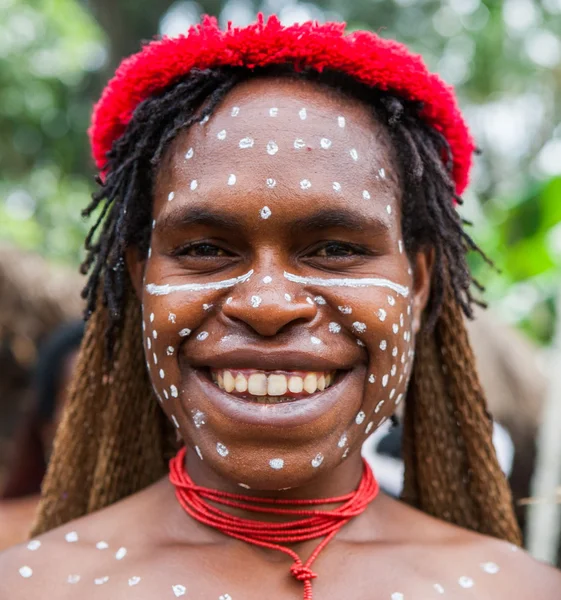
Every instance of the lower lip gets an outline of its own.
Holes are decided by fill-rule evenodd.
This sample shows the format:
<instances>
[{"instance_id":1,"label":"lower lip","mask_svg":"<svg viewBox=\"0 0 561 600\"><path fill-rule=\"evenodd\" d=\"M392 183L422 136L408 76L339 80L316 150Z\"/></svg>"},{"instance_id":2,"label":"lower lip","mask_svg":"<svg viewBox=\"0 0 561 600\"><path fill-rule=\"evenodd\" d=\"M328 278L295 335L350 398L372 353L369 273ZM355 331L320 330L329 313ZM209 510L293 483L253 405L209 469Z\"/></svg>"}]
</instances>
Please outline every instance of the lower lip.
<instances>
[{"instance_id":1,"label":"lower lip","mask_svg":"<svg viewBox=\"0 0 561 600\"><path fill-rule=\"evenodd\" d=\"M309 397L294 401L274 404L264 404L248 401L227 393L218 387L200 370L193 370L194 378L202 393L213 406L229 420L250 425L281 427L301 427L317 420L331 410L340 400L350 386L352 377L350 377L351 371L345 372L333 385L321 392L317 392Z\"/></svg>"}]
</instances>

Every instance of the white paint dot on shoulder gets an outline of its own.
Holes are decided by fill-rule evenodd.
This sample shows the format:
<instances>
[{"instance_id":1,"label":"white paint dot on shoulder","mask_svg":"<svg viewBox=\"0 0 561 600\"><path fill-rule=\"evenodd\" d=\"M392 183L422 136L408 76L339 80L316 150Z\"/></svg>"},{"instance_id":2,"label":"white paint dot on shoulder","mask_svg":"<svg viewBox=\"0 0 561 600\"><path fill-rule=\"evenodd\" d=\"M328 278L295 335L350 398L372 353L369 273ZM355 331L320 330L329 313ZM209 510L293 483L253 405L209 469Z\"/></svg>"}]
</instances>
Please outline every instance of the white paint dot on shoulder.
<instances>
[{"instance_id":1,"label":"white paint dot on shoulder","mask_svg":"<svg viewBox=\"0 0 561 600\"><path fill-rule=\"evenodd\" d=\"M217 138L220 140L225 140L227 135L227 133L225 129L224 129L217 133Z\"/></svg>"},{"instance_id":2,"label":"white paint dot on shoulder","mask_svg":"<svg viewBox=\"0 0 561 600\"><path fill-rule=\"evenodd\" d=\"M28 542L27 547L29 550L34 551L41 547L41 542L38 540L32 540Z\"/></svg>"},{"instance_id":3,"label":"white paint dot on shoulder","mask_svg":"<svg viewBox=\"0 0 561 600\"><path fill-rule=\"evenodd\" d=\"M267 206L265 206L261 209L260 214L261 218L266 219L267 219L271 216L272 212L270 208Z\"/></svg>"},{"instance_id":4,"label":"white paint dot on shoulder","mask_svg":"<svg viewBox=\"0 0 561 600\"><path fill-rule=\"evenodd\" d=\"M404 594L403 594L399 592L393 592L391 596L391 600L404 600L405 597Z\"/></svg>"},{"instance_id":5,"label":"white paint dot on shoulder","mask_svg":"<svg viewBox=\"0 0 561 600\"><path fill-rule=\"evenodd\" d=\"M174 425L178 430L180 426L177 420L177 419L173 413L171 416L171 419Z\"/></svg>"},{"instance_id":6,"label":"white paint dot on shoulder","mask_svg":"<svg viewBox=\"0 0 561 600\"><path fill-rule=\"evenodd\" d=\"M76 574L69 574L67 578L67 583L72 584L80 583L79 582L81 578L80 575Z\"/></svg>"},{"instance_id":7,"label":"white paint dot on shoulder","mask_svg":"<svg viewBox=\"0 0 561 600\"><path fill-rule=\"evenodd\" d=\"M338 125L340 128L344 128L346 124L346 122L345 117L341 116L338 116L337 121L338 121Z\"/></svg>"},{"instance_id":8,"label":"white paint dot on shoulder","mask_svg":"<svg viewBox=\"0 0 561 600\"><path fill-rule=\"evenodd\" d=\"M192 180L190 184L190 189L193 191L197 189L198 185L198 181L196 180Z\"/></svg>"},{"instance_id":9,"label":"white paint dot on shoulder","mask_svg":"<svg viewBox=\"0 0 561 600\"><path fill-rule=\"evenodd\" d=\"M159 375L161 379L164 379L165 375L165 371L162 369L159 370Z\"/></svg>"},{"instance_id":10,"label":"white paint dot on shoulder","mask_svg":"<svg viewBox=\"0 0 561 600\"><path fill-rule=\"evenodd\" d=\"M354 148L353 147L350 151L350 155L353 160L356 161L358 160L358 153L356 149Z\"/></svg>"},{"instance_id":11,"label":"white paint dot on shoulder","mask_svg":"<svg viewBox=\"0 0 561 600\"><path fill-rule=\"evenodd\" d=\"M321 465L324 459L323 453L319 453L312 459L311 463L312 467L317 468Z\"/></svg>"},{"instance_id":12,"label":"white paint dot on shoulder","mask_svg":"<svg viewBox=\"0 0 561 600\"><path fill-rule=\"evenodd\" d=\"M301 120L306 120L307 116L307 112L306 108L301 108L299 112L299 116Z\"/></svg>"},{"instance_id":13,"label":"white paint dot on shoulder","mask_svg":"<svg viewBox=\"0 0 561 600\"><path fill-rule=\"evenodd\" d=\"M254 146L254 142L253 138L249 137L244 137L246 138L242 138L239 142L239 148L244 149L251 148Z\"/></svg>"},{"instance_id":14,"label":"white paint dot on shoulder","mask_svg":"<svg viewBox=\"0 0 561 600\"><path fill-rule=\"evenodd\" d=\"M197 340L199 341L203 341L207 339L209 335L207 331L201 331L196 337Z\"/></svg>"},{"instance_id":15,"label":"white paint dot on shoulder","mask_svg":"<svg viewBox=\"0 0 561 600\"><path fill-rule=\"evenodd\" d=\"M275 470L279 470L283 468L284 466L284 460L280 458L274 458L269 461L269 463L270 467Z\"/></svg>"},{"instance_id":16,"label":"white paint dot on shoulder","mask_svg":"<svg viewBox=\"0 0 561 600\"><path fill-rule=\"evenodd\" d=\"M306 190L311 188L312 185L309 179L304 179L300 181L300 186L302 190Z\"/></svg>"},{"instance_id":17,"label":"white paint dot on shoulder","mask_svg":"<svg viewBox=\"0 0 561 600\"><path fill-rule=\"evenodd\" d=\"M190 335L191 331L189 328L184 328L180 330L178 334L181 337L186 337Z\"/></svg>"},{"instance_id":18,"label":"white paint dot on shoulder","mask_svg":"<svg viewBox=\"0 0 561 600\"><path fill-rule=\"evenodd\" d=\"M133 576L128 579L128 585L131 587L135 586L141 581L141 577L137 576Z\"/></svg>"},{"instance_id":19,"label":"white paint dot on shoulder","mask_svg":"<svg viewBox=\"0 0 561 600\"><path fill-rule=\"evenodd\" d=\"M20 575L24 578L28 578L32 577L33 571L29 566L25 565L21 567L20 566L19 571Z\"/></svg>"},{"instance_id":20,"label":"white paint dot on shoulder","mask_svg":"<svg viewBox=\"0 0 561 600\"><path fill-rule=\"evenodd\" d=\"M175 596L178 597L184 596L186 593L186 587L180 584L174 584L176 585L172 585L172 590Z\"/></svg>"},{"instance_id":21,"label":"white paint dot on shoulder","mask_svg":"<svg viewBox=\"0 0 561 600\"><path fill-rule=\"evenodd\" d=\"M70 543L73 543L78 542L79 538L78 533L75 531L70 531L65 534L65 540Z\"/></svg>"},{"instance_id":22,"label":"white paint dot on shoulder","mask_svg":"<svg viewBox=\"0 0 561 600\"><path fill-rule=\"evenodd\" d=\"M188 160L189 160L193 157L194 153L194 151L192 147L190 148L189 148L185 155L185 159Z\"/></svg>"},{"instance_id":23,"label":"white paint dot on shoulder","mask_svg":"<svg viewBox=\"0 0 561 600\"><path fill-rule=\"evenodd\" d=\"M486 573L491 574L495 574L499 572L500 570L499 566L496 563L492 562L485 562L480 564L481 569Z\"/></svg>"},{"instance_id":24,"label":"white paint dot on shoulder","mask_svg":"<svg viewBox=\"0 0 561 600\"><path fill-rule=\"evenodd\" d=\"M363 410L356 414L355 420L356 424L361 425L364 420L366 416Z\"/></svg>"},{"instance_id":25,"label":"white paint dot on shoulder","mask_svg":"<svg viewBox=\"0 0 561 600\"><path fill-rule=\"evenodd\" d=\"M269 109L269 116L274 117L278 116L278 109L277 107L273 107Z\"/></svg>"},{"instance_id":26,"label":"white paint dot on shoulder","mask_svg":"<svg viewBox=\"0 0 561 600\"><path fill-rule=\"evenodd\" d=\"M262 302L262 298L259 296L255 295L253 296L252 296L250 301L253 308L255 308L259 307Z\"/></svg>"},{"instance_id":27,"label":"white paint dot on shoulder","mask_svg":"<svg viewBox=\"0 0 561 600\"><path fill-rule=\"evenodd\" d=\"M237 179L235 174L230 174L228 178L228 182L227 182L229 186L232 186L236 184Z\"/></svg>"},{"instance_id":28,"label":"white paint dot on shoulder","mask_svg":"<svg viewBox=\"0 0 561 600\"><path fill-rule=\"evenodd\" d=\"M398 352L398 350L397 346L394 346L392 350L392 356L395 357L397 356Z\"/></svg>"},{"instance_id":29,"label":"white paint dot on shoulder","mask_svg":"<svg viewBox=\"0 0 561 600\"><path fill-rule=\"evenodd\" d=\"M173 191L169 193L168 197L168 201L172 201L174 199L175 195L175 194Z\"/></svg>"},{"instance_id":30,"label":"white paint dot on shoulder","mask_svg":"<svg viewBox=\"0 0 561 600\"><path fill-rule=\"evenodd\" d=\"M320 141L320 145L322 149L326 149L326 150L330 148L332 144L332 141L328 138L321 138Z\"/></svg>"},{"instance_id":31,"label":"white paint dot on shoulder","mask_svg":"<svg viewBox=\"0 0 561 600\"><path fill-rule=\"evenodd\" d=\"M310 339L311 343L315 345L319 345L322 344L322 340L314 336L311 336Z\"/></svg>"},{"instance_id":32,"label":"white paint dot on shoulder","mask_svg":"<svg viewBox=\"0 0 561 600\"><path fill-rule=\"evenodd\" d=\"M238 116L238 115L240 111L240 107L236 106L234 106L231 111L231 116L234 117Z\"/></svg>"},{"instance_id":33,"label":"white paint dot on shoulder","mask_svg":"<svg viewBox=\"0 0 561 600\"><path fill-rule=\"evenodd\" d=\"M262 281L264 282L262 283L268 284L272 282L272 277L270 276L265 276Z\"/></svg>"},{"instance_id":34,"label":"white paint dot on shoulder","mask_svg":"<svg viewBox=\"0 0 561 600\"><path fill-rule=\"evenodd\" d=\"M284 297L287 302L290 302L292 299L291 295L287 293L286 294L285 292Z\"/></svg>"},{"instance_id":35,"label":"white paint dot on shoulder","mask_svg":"<svg viewBox=\"0 0 561 600\"><path fill-rule=\"evenodd\" d=\"M367 190L363 190L362 195L363 199L365 200L369 200L371 199L371 195L370 194Z\"/></svg>"},{"instance_id":36,"label":"white paint dot on shoulder","mask_svg":"<svg viewBox=\"0 0 561 600\"><path fill-rule=\"evenodd\" d=\"M466 576L461 576L458 580L459 586L465 589L473 588L474 584L474 580L470 577Z\"/></svg>"},{"instance_id":37,"label":"white paint dot on shoulder","mask_svg":"<svg viewBox=\"0 0 561 600\"><path fill-rule=\"evenodd\" d=\"M271 140L267 144L267 145L266 149L268 154L272 156L276 154L278 152L279 148L276 142Z\"/></svg>"},{"instance_id":38,"label":"white paint dot on shoulder","mask_svg":"<svg viewBox=\"0 0 561 600\"><path fill-rule=\"evenodd\" d=\"M116 560L122 560L127 554L127 549L124 547L120 547L117 551L115 555Z\"/></svg>"},{"instance_id":39,"label":"white paint dot on shoulder","mask_svg":"<svg viewBox=\"0 0 561 600\"><path fill-rule=\"evenodd\" d=\"M275 179L273 178L267 178L266 183L266 184L268 188L273 188L275 187L277 183Z\"/></svg>"},{"instance_id":40,"label":"white paint dot on shoulder","mask_svg":"<svg viewBox=\"0 0 561 600\"><path fill-rule=\"evenodd\" d=\"M172 397L177 398L178 396L178 390L176 386L172 384L171 386L170 384L170 392L172 396Z\"/></svg>"},{"instance_id":41,"label":"white paint dot on shoulder","mask_svg":"<svg viewBox=\"0 0 561 600\"><path fill-rule=\"evenodd\" d=\"M298 150L301 149L303 149L306 145L306 144L304 140L300 138L296 138L293 144L293 147Z\"/></svg>"},{"instance_id":42,"label":"white paint dot on shoulder","mask_svg":"<svg viewBox=\"0 0 561 600\"><path fill-rule=\"evenodd\" d=\"M339 192L341 191L342 187L340 183L338 182L333 182L332 186L334 191Z\"/></svg>"},{"instance_id":43,"label":"white paint dot on shoulder","mask_svg":"<svg viewBox=\"0 0 561 600\"><path fill-rule=\"evenodd\" d=\"M216 448L217 452L220 456L224 457L228 456L229 452L229 451L225 445L219 442L216 444Z\"/></svg>"},{"instance_id":44,"label":"white paint dot on shoulder","mask_svg":"<svg viewBox=\"0 0 561 600\"><path fill-rule=\"evenodd\" d=\"M96 543L96 548L99 550L104 550L109 548L109 544L107 542L103 541L100 541Z\"/></svg>"}]
</instances>

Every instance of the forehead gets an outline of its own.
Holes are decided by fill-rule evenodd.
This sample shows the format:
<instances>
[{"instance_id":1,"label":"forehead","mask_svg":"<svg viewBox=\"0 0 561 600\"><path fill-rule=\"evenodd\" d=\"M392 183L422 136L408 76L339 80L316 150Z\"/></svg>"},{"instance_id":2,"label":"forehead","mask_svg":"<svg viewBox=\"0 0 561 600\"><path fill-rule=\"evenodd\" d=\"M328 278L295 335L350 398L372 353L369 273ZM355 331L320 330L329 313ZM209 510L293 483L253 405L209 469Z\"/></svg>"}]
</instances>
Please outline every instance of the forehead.
<instances>
[{"instance_id":1,"label":"forehead","mask_svg":"<svg viewBox=\"0 0 561 600\"><path fill-rule=\"evenodd\" d=\"M229 92L207 122L195 124L177 137L166 154L156 179L156 190L176 192L195 184L199 193L220 193L220 188L255 191L276 188L275 193L290 191L297 195L306 192L309 197L340 192L344 199L384 196L384 200L399 195L399 184L393 148L386 129L377 121L370 107L331 88L307 81L284 78L259 78L242 83Z\"/></svg>"}]
</instances>

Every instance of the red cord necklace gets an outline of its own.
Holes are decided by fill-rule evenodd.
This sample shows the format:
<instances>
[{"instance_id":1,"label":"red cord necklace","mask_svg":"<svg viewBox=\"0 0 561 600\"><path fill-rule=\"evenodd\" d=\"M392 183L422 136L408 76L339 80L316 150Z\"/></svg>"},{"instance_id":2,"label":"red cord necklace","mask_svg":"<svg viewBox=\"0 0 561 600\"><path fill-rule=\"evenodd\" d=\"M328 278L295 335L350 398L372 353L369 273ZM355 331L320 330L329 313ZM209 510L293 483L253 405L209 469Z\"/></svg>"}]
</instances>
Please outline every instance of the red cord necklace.
<instances>
[{"instance_id":1,"label":"red cord necklace","mask_svg":"<svg viewBox=\"0 0 561 600\"><path fill-rule=\"evenodd\" d=\"M304 600L312 600L312 580L318 576L311 570L311 566L320 553L341 528L354 517L360 515L371 501L378 495L379 487L368 464L363 459L364 467L363 474L358 487L354 492L338 497L304 500L292 500L261 498L223 492L195 485L184 468L186 450L184 446L170 462L170 481L175 486L177 499L183 508L192 518L225 534L251 544L283 552L290 556L294 562L290 569L291 575L304 584ZM281 523L265 522L237 517L223 511L209 504L206 500L226 506L264 514L287 515L304 517L299 519ZM282 545L319 538L323 538L304 564L296 552ZM331 504L342 504L334 510L318 510L297 507Z\"/></svg>"}]
</instances>

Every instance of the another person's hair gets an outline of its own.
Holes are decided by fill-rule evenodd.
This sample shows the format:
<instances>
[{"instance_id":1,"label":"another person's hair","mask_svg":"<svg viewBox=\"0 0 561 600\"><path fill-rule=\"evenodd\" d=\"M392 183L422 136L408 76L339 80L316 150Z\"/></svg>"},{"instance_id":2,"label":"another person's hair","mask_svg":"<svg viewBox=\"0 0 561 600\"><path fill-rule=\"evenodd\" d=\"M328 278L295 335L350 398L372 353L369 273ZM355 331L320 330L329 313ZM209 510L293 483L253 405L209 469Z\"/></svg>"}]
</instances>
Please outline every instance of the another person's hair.
<instances>
[{"instance_id":1,"label":"another person's hair","mask_svg":"<svg viewBox=\"0 0 561 600\"><path fill-rule=\"evenodd\" d=\"M64 324L55 330L40 347L34 371L32 383L32 393L33 403L16 433L12 456L5 480L0 499L15 499L40 493L42 482L46 472L49 448L45 448L40 429L55 418L57 396L60 390L65 361L71 354L79 349L85 327L81 320Z\"/></svg>"},{"instance_id":2,"label":"another person's hair","mask_svg":"<svg viewBox=\"0 0 561 600\"><path fill-rule=\"evenodd\" d=\"M492 441L492 424L479 382L464 323L464 315L471 316L473 281L466 263L466 252L477 247L464 230L454 206L455 191L450 148L444 136L419 116L422 105L365 86L342 74L305 70L296 74L288 67L265 69L223 67L194 71L139 104L123 135L112 146L100 186L86 212L87 216L102 207L87 240L88 255L83 268L91 273L84 292L88 302L89 322L80 357L71 401L63 426L58 435L35 533L42 532L135 493L167 473L167 459L176 452L175 432L155 398L144 364L140 303L131 286L124 260L125 249L135 245L144 256L150 244L153 178L167 148L177 135L214 112L229 91L241 82L259 76L289 76L315 81L331 93L336 90L364 101L392 138L403 189L402 220L404 243L410 258L421 248L434 247L435 257L431 293L423 328L416 341L416 357L405 405L403 454L405 465L404 500L429 514L464 527L519 544L520 534L513 512L510 491L496 459Z\"/></svg>"}]
</instances>

